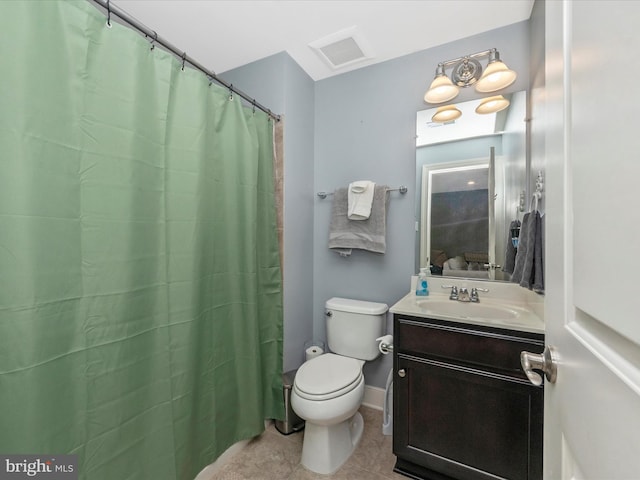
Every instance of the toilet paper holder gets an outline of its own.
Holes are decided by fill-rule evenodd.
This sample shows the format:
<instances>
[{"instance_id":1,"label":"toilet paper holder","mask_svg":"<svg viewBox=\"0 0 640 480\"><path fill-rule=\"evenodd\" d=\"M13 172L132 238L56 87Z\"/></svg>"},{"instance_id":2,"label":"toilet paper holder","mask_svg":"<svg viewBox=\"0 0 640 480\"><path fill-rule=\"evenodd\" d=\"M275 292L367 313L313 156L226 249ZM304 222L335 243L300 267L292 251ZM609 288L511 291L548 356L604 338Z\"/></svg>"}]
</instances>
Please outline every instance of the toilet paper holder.
<instances>
[{"instance_id":1,"label":"toilet paper holder","mask_svg":"<svg viewBox=\"0 0 640 480\"><path fill-rule=\"evenodd\" d=\"M393 352L393 335L384 335L384 336L377 338L376 341L379 342L378 348L383 355Z\"/></svg>"}]
</instances>

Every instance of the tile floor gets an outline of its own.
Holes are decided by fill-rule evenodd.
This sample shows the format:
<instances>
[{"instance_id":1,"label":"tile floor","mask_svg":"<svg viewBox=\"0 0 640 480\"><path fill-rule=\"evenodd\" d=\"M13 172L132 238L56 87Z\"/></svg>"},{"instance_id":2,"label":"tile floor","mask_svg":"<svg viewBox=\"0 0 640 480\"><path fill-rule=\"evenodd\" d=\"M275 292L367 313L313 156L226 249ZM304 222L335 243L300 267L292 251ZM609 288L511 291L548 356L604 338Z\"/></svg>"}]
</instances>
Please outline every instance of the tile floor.
<instances>
[{"instance_id":1,"label":"tile floor","mask_svg":"<svg viewBox=\"0 0 640 480\"><path fill-rule=\"evenodd\" d=\"M279 433L272 423L262 435L253 440L241 451L234 456L208 480L324 480L328 479L345 480L370 480L405 479L408 478L393 472L395 457L392 452L392 437L383 435L381 430L382 420L382 412L371 408L361 407L360 411L364 419L364 430L362 439L356 450L343 466L333 475L320 475L309 471L299 464L302 450L303 432L296 433L286 436Z\"/></svg>"}]
</instances>

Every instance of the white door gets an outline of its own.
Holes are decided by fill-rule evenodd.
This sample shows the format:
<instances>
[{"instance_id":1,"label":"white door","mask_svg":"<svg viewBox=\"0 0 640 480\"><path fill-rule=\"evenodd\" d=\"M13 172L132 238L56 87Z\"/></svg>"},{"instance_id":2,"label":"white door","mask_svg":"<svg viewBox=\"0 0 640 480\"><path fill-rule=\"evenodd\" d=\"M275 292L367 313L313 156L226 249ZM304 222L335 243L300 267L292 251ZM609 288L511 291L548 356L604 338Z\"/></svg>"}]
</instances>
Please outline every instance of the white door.
<instances>
[{"instance_id":1,"label":"white door","mask_svg":"<svg viewBox=\"0 0 640 480\"><path fill-rule=\"evenodd\" d=\"M640 204L640 47L640 1L605 2L580 0L572 2L546 1L546 86L546 179L545 184L546 260L545 310L547 344L555 347L558 357L557 383L545 385L545 480L568 479L640 480Z\"/></svg>"}]
</instances>

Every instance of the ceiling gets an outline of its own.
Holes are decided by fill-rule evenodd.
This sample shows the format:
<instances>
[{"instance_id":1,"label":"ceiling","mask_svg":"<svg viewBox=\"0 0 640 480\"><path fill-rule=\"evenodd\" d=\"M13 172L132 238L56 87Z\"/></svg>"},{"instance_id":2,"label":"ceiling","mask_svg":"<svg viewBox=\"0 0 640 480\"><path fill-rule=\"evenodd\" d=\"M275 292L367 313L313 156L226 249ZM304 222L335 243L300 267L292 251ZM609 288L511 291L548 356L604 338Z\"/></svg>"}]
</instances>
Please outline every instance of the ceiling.
<instances>
[{"instance_id":1,"label":"ceiling","mask_svg":"<svg viewBox=\"0 0 640 480\"><path fill-rule=\"evenodd\" d=\"M535 0L274 0L112 0L114 4L134 17L161 37L217 74L281 52L286 51L307 73L313 80L319 80L470 36L525 20L529 18ZM361 48L369 57L334 69L316 50L308 45L350 28Z\"/></svg>"}]
</instances>

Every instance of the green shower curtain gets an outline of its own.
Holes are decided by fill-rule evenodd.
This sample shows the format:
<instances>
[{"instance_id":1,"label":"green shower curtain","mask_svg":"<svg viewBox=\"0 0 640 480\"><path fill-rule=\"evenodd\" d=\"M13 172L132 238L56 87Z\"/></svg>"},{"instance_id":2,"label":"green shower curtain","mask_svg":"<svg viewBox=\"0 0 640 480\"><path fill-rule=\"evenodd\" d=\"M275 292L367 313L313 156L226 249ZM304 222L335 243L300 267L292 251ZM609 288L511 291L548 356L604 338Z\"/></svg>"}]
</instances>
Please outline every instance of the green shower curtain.
<instances>
[{"instance_id":1,"label":"green shower curtain","mask_svg":"<svg viewBox=\"0 0 640 480\"><path fill-rule=\"evenodd\" d=\"M264 418L282 418L282 294L273 188L272 121L262 112L253 112L207 78L131 30L114 22L107 28L104 15L86 1L0 1L0 344L0 454L77 454L81 480L190 479L235 441L256 435L264 429Z\"/></svg>"}]
</instances>

